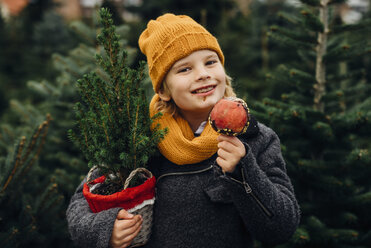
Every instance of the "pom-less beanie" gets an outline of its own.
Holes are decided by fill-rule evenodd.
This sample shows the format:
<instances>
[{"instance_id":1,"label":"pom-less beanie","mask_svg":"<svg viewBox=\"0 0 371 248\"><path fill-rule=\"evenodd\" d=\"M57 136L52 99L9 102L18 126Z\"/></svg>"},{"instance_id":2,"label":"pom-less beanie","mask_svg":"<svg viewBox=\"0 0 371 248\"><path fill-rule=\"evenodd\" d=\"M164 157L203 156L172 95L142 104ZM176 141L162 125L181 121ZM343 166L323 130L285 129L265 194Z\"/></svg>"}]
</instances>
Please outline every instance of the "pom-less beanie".
<instances>
[{"instance_id":1,"label":"pom-less beanie","mask_svg":"<svg viewBox=\"0 0 371 248\"><path fill-rule=\"evenodd\" d=\"M207 49L215 51L218 55L221 62L224 66L224 56L216 38L212 35L202 26L189 17L184 15L164 14L156 19L149 21L147 27L140 36L138 41L141 51L146 55L149 69L149 73L153 86L155 92L158 92L165 76L175 62L189 55L194 51Z\"/></svg>"}]
</instances>

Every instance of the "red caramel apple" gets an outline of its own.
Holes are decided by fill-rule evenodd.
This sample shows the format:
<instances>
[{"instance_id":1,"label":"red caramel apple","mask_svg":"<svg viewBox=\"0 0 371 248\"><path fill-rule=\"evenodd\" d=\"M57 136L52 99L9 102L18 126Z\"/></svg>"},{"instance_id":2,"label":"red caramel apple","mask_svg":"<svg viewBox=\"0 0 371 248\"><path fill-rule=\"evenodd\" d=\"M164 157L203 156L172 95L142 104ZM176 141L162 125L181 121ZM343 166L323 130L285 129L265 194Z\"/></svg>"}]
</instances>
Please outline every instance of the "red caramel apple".
<instances>
[{"instance_id":1,"label":"red caramel apple","mask_svg":"<svg viewBox=\"0 0 371 248\"><path fill-rule=\"evenodd\" d=\"M218 101L215 105L210 113L209 118L209 122L213 129L219 133L231 136L236 136L245 133L249 124L249 110L246 103L242 99L233 97L225 98Z\"/></svg>"}]
</instances>

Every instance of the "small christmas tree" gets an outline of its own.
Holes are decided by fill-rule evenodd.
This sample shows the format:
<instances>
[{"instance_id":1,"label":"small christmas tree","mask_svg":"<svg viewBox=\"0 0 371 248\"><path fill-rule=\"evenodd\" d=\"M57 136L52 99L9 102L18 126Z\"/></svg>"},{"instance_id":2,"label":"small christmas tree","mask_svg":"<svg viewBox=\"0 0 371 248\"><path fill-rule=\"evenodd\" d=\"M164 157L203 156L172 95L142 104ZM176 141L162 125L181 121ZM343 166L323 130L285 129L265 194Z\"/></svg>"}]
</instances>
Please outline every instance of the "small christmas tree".
<instances>
[{"instance_id":1,"label":"small christmas tree","mask_svg":"<svg viewBox=\"0 0 371 248\"><path fill-rule=\"evenodd\" d=\"M115 191L123 188L125 180L131 171L139 167L144 167L156 150L156 145L165 136L165 130L160 130L158 125L151 128L154 119L159 117L159 115L150 118L148 104L142 83L144 75L144 62L140 63L139 69L131 69L126 64L126 51L120 48L118 35L116 34L111 15L107 9L103 8L100 10L101 24L103 28L101 33L97 38L98 42L104 47L104 55L96 55L97 61L103 71L88 74L78 81L78 88L83 101L75 105L77 124L77 129L68 131L70 138L78 144L88 161L89 167L96 166L106 177L111 184L117 185Z\"/></svg>"}]
</instances>

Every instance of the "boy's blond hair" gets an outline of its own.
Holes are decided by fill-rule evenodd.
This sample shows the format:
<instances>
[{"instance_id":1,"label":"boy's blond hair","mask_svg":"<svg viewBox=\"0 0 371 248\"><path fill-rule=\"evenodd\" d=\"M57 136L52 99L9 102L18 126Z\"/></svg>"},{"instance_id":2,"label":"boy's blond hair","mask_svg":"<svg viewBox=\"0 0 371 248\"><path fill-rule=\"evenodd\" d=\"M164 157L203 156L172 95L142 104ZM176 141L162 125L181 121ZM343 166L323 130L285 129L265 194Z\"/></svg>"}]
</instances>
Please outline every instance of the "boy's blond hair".
<instances>
[{"instance_id":1,"label":"boy's blond hair","mask_svg":"<svg viewBox=\"0 0 371 248\"><path fill-rule=\"evenodd\" d=\"M176 116L179 112L178 108L175 103L172 99L168 101L164 101L160 99L154 104L154 107L156 112L169 113L173 115L174 116ZM232 81L231 77L227 76L226 77L226 87L224 95L224 97L235 97L236 95L232 87ZM166 94L170 95L170 91L165 80L161 85L160 90L161 91Z\"/></svg>"}]
</instances>

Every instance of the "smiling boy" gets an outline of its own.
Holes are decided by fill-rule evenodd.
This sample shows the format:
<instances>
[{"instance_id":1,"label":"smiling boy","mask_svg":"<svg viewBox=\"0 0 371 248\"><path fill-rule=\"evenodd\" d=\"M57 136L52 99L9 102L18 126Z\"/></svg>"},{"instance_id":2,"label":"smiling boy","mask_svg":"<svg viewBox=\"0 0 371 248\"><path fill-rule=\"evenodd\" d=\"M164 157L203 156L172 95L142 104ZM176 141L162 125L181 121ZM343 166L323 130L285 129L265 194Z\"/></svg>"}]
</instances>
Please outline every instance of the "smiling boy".
<instances>
[{"instance_id":1,"label":"smiling boy","mask_svg":"<svg viewBox=\"0 0 371 248\"><path fill-rule=\"evenodd\" d=\"M285 164L281 151L279 139L273 130L258 122L251 116L250 123L246 133L237 137L229 137L216 133L207 122L208 115L215 104L224 97L235 96L230 79L226 74L224 68L224 55L215 37L199 24L189 17L165 14L149 22L139 39L139 47L147 58L149 72L155 93L150 104L150 114L163 113L162 117L157 121L163 128L167 127L169 131L164 140L158 144L159 156L151 160L148 165L157 179L152 234L145 247L158 248L200 248L204 247L227 248L253 247L253 240L258 240L270 244L279 244L288 240L296 230L300 217L300 211L291 182L286 172ZM115 248L128 247L141 228L142 220L140 216L132 216L122 209L112 209L93 214L82 195L80 186L71 200L67 214L71 236L81 247L111 247Z\"/></svg>"}]
</instances>

